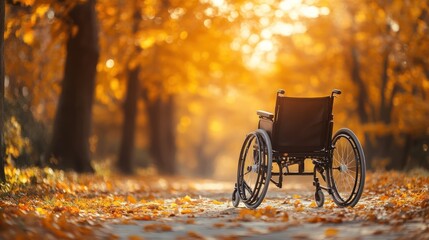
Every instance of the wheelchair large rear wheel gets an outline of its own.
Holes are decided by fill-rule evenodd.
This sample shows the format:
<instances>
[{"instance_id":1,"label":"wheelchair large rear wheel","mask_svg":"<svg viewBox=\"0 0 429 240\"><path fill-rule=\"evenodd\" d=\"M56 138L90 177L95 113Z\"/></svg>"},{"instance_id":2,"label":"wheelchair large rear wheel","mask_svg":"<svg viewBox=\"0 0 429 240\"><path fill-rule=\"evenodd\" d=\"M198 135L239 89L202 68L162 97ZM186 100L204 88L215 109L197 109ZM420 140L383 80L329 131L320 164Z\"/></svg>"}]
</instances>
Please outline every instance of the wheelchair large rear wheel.
<instances>
[{"instance_id":1,"label":"wheelchair large rear wheel","mask_svg":"<svg viewBox=\"0 0 429 240\"><path fill-rule=\"evenodd\" d=\"M271 177L272 161L272 150L270 138L264 130L259 129L247 135L242 147L238 164L237 183L238 194L240 198L247 207L253 209L257 208L263 200L267 191Z\"/></svg>"},{"instance_id":2,"label":"wheelchair large rear wheel","mask_svg":"<svg viewBox=\"0 0 429 240\"><path fill-rule=\"evenodd\" d=\"M364 188L366 167L364 152L359 141L356 136L351 130L345 128L339 130L334 136L332 142L333 147L332 158L332 164L328 171L329 176L328 177L331 186L333 199L336 204L341 207L355 206L358 202L362 194Z\"/></svg>"}]
</instances>

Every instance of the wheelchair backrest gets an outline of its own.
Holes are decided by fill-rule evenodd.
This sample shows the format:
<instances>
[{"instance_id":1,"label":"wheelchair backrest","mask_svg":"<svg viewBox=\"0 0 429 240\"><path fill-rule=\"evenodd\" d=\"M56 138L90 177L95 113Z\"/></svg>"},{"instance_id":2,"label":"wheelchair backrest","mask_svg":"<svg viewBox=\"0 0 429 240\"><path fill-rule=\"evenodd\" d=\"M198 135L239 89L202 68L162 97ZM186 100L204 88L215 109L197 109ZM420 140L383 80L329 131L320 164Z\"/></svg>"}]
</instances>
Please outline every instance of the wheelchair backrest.
<instances>
[{"instance_id":1,"label":"wheelchair backrest","mask_svg":"<svg viewBox=\"0 0 429 240\"><path fill-rule=\"evenodd\" d=\"M272 139L273 143L273 148L278 151L285 152L299 152L320 151L328 147L330 140L329 134L332 134L330 130L330 122L332 118L332 106L333 104L332 97L302 98L295 98L278 95L276 105Z\"/></svg>"}]
</instances>

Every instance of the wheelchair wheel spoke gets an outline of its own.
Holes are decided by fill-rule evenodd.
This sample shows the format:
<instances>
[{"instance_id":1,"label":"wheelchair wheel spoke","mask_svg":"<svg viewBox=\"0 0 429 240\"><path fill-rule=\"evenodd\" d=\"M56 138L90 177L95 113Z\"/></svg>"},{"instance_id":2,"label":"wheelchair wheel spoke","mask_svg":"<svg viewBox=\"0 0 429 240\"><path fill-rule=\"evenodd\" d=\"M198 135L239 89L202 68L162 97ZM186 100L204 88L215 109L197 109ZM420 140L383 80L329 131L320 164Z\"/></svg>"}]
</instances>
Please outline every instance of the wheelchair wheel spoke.
<instances>
[{"instance_id":1,"label":"wheelchair wheel spoke","mask_svg":"<svg viewBox=\"0 0 429 240\"><path fill-rule=\"evenodd\" d=\"M249 192L250 196L252 196L253 192L252 188L245 182L244 181L244 186L247 191Z\"/></svg>"},{"instance_id":2,"label":"wheelchair wheel spoke","mask_svg":"<svg viewBox=\"0 0 429 240\"><path fill-rule=\"evenodd\" d=\"M363 151L354 133L347 129L340 129L335 135L332 142L334 147L332 157L332 165L330 171L330 182L332 186L334 200L337 205L342 206L354 206L358 201L363 191L365 168Z\"/></svg>"}]
</instances>

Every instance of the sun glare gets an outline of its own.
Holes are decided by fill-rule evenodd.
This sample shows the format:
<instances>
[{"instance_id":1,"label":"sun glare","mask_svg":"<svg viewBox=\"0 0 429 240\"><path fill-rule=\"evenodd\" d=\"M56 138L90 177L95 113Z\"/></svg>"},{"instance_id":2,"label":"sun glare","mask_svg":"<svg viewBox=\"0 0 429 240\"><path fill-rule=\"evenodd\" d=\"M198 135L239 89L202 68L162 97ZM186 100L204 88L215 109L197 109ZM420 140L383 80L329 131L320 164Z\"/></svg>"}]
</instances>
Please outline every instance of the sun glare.
<instances>
[{"instance_id":1,"label":"sun glare","mask_svg":"<svg viewBox=\"0 0 429 240\"><path fill-rule=\"evenodd\" d=\"M287 12L293 10L293 9L301 6L302 2L301 0L284 0L279 4L279 8L285 12Z\"/></svg>"},{"instance_id":2,"label":"sun glare","mask_svg":"<svg viewBox=\"0 0 429 240\"><path fill-rule=\"evenodd\" d=\"M300 0L283 0L278 4L273 1L249 1L244 3L236 10L233 4L229 4L227 0L200 0L201 2L210 4L213 8L208 8L205 14L206 16L219 15L223 15L227 17L228 21L232 21L239 16L252 21L248 22L242 22L240 27L239 34L235 40L233 40L230 46L232 50L241 51L245 63L249 68L261 71L269 71L273 69L279 47L278 36L287 37L297 34L301 34L306 32L307 28L305 23L307 19L317 18L324 15L328 15L330 12L329 8L316 6L311 2ZM208 28L212 27L211 19L204 19L204 26Z\"/></svg>"},{"instance_id":3,"label":"sun glare","mask_svg":"<svg viewBox=\"0 0 429 240\"><path fill-rule=\"evenodd\" d=\"M270 40L266 40L268 39L261 41L257 46L257 48L259 51L266 52L272 51L274 47L273 42Z\"/></svg>"},{"instance_id":4,"label":"sun glare","mask_svg":"<svg viewBox=\"0 0 429 240\"><path fill-rule=\"evenodd\" d=\"M217 6L215 7L220 7L224 5L225 5L225 1L223 0L211 0L212 5Z\"/></svg>"},{"instance_id":5,"label":"sun glare","mask_svg":"<svg viewBox=\"0 0 429 240\"><path fill-rule=\"evenodd\" d=\"M231 11L231 9L227 2L224 1L226 0L200 0L200 2L204 3L208 3L212 6L217 9L217 11L221 14L229 14ZM234 16L230 16L233 18L234 18Z\"/></svg>"},{"instance_id":6,"label":"sun glare","mask_svg":"<svg viewBox=\"0 0 429 240\"><path fill-rule=\"evenodd\" d=\"M276 38L279 36L288 37L297 34L301 34L306 32L307 28L305 24L305 19L317 18L324 15L328 15L331 11L326 7L317 7L301 0L283 0L273 9L273 4L261 3L256 3L248 2L241 7L241 15L246 18L256 18L259 27L256 27L256 32L254 26L247 24L241 24L240 35L230 46L234 49L241 49L245 61L248 67L253 69L257 69L261 71L270 71L274 65L279 47ZM213 4L218 1L223 3L223 0L212 0Z\"/></svg>"},{"instance_id":7,"label":"sun glare","mask_svg":"<svg viewBox=\"0 0 429 240\"><path fill-rule=\"evenodd\" d=\"M113 68L115 64L114 60L112 59L108 59L105 64L106 64L106 67L109 68Z\"/></svg>"}]
</instances>

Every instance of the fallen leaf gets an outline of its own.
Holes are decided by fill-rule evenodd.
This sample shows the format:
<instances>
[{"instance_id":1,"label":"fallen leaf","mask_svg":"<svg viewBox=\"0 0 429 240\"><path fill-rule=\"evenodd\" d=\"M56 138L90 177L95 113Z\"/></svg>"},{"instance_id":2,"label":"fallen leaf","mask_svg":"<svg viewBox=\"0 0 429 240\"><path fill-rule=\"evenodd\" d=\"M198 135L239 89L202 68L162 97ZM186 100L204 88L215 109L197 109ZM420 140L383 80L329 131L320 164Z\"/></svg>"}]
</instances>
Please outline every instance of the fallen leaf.
<instances>
[{"instance_id":1,"label":"fallen leaf","mask_svg":"<svg viewBox=\"0 0 429 240\"><path fill-rule=\"evenodd\" d=\"M337 236L338 232L339 231L335 228L327 228L324 233L325 235L325 237L333 237Z\"/></svg>"},{"instance_id":2,"label":"fallen leaf","mask_svg":"<svg viewBox=\"0 0 429 240\"><path fill-rule=\"evenodd\" d=\"M172 231L172 227L166 224L160 223L156 223L152 224L149 224L144 226L143 229L148 232L163 232Z\"/></svg>"}]
</instances>

